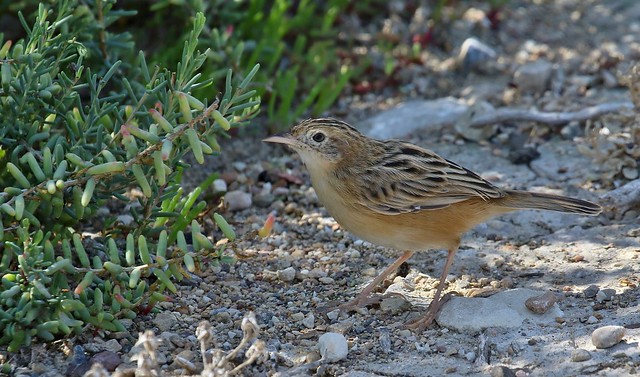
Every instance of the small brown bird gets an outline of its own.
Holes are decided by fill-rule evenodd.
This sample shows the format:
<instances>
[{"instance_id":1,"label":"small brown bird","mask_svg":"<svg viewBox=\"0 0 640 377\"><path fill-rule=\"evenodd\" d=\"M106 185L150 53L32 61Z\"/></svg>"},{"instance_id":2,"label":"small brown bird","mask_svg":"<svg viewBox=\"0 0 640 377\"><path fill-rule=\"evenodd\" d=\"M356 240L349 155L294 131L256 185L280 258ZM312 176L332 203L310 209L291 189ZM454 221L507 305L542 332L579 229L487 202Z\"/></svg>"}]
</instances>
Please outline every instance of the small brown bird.
<instances>
[{"instance_id":1,"label":"small brown bird","mask_svg":"<svg viewBox=\"0 0 640 377\"><path fill-rule=\"evenodd\" d=\"M263 141L288 145L298 153L309 172L312 184L320 201L340 225L356 236L371 243L404 251L402 255L370 283L357 297L339 308L350 309L371 303L369 296L379 284L417 251L435 248L448 249L448 256L433 299L426 315L406 325L421 331L433 321L441 305L440 295L463 233L494 216L521 209L541 209L580 214L595 215L601 212L601 206L587 201L554 195L498 188L475 173L424 148L399 140L379 141L365 136L346 123L335 119L307 119L292 128L290 134L269 137Z\"/></svg>"}]
</instances>

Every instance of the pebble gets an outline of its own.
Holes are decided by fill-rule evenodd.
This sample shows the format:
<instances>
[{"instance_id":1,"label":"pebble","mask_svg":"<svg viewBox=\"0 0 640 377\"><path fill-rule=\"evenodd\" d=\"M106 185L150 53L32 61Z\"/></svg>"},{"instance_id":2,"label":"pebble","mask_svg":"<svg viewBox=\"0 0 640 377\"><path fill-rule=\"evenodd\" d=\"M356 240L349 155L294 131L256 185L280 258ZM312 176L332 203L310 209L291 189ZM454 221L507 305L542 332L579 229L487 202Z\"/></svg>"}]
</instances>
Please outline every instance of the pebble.
<instances>
[{"instance_id":1,"label":"pebble","mask_svg":"<svg viewBox=\"0 0 640 377\"><path fill-rule=\"evenodd\" d=\"M543 314L547 312L557 301L557 297L551 292L547 292L539 296L531 297L525 301L525 306L530 310L535 313L539 314Z\"/></svg>"},{"instance_id":2,"label":"pebble","mask_svg":"<svg viewBox=\"0 0 640 377\"><path fill-rule=\"evenodd\" d=\"M305 318L303 313L301 312L296 312L298 313L294 313L291 315L291 319L295 322L298 322L303 320Z\"/></svg>"},{"instance_id":3,"label":"pebble","mask_svg":"<svg viewBox=\"0 0 640 377\"><path fill-rule=\"evenodd\" d=\"M462 61L463 70L468 70L478 68L484 63L495 59L497 55L496 51L492 48L476 39L477 38L470 37L465 40L461 46L458 59Z\"/></svg>"},{"instance_id":4,"label":"pebble","mask_svg":"<svg viewBox=\"0 0 640 377\"><path fill-rule=\"evenodd\" d=\"M598 319L594 316L589 316L586 322L588 324L594 324L598 323Z\"/></svg>"},{"instance_id":5,"label":"pebble","mask_svg":"<svg viewBox=\"0 0 640 377\"><path fill-rule=\"evenodd\" d=\"M625 328L621 326L604 326L594 330L591 336L592 343L596 348L603 349L612 347L620 342L623 338L625 334Z\"/></svg>"},{"instance_id":6,"label":"pebble","mask_svg":"<svg viewBox=\"0 0 640 377\"><path fill-rule=\"evenodd\" d=\"M272 191L272 193L276 196L288 195L290 193L290 189L285 187L275 187Z\"/></svg>"},{"instance_id":7,"label":"pebble","mask_svg":"<svg viewBox=\"0 0 640 377\"><path fill-rule=\"evenodd\" d=\"M366 276L372 277L377 275L376 270L375 268L371 267L367 268L366 268L361 271L361 275Z\"/></svg>"},{"instance_id":8,"label":"pebble","mask_svg":"<svg viewBox=\"0 0 640 377\"><path fill-rule=\"evenodd\" d=\"M282 270L278 270L276 273L279 280L286 282L290 282L294 280L296 275L296 271L294 267L288 267Z\"/></svg>"},{"instance_id":9,"label":"pebble","mask_svg":"<svg viewBox=\"0 0 640 377\"><path fill-rule=\"evenodd\" d=\"M221 179L224 180L227 185L228 185L236 181L238 173L231 171L226 171L228 172L223 172L220 176Z\"/></svg>"},{"instance_id":10,"label":"pebble","mask_svg":"<svg viewBox=\"0 0 640 377\"><path fill-rule=\"evenodd\" d=\"M411 305L404 297L396 295L392 295L394 296L384 297L380 303L380 310L388 313L395 314L403 312L409 309Z\"/></svg>"},{"instance_id":11,"label":"pebble","mask_svg":"<svg viewBox=\"0 0 640 377\"><path fill-rule=\"evenodd\" d=\"M253 201L256 205L256 206L264 208L268 207L272 204L275 199L274 195L268 192L262 192L254 196Z\"/></svg>"},{"instance_id":12,"label":"pebble","mask_svg":"<svg viewBox=\"0 0 640 377\"><path fill-rule=\"evenodd\" d=\"M319 268L315 268L311 270L310 270L308 274L308 277L311 278L315 278L317 279L322 278L327 276L327 272Z\"/></svg>"},{"instance_id":13,"label":"pebble","mask_svg":"<svg viewBox=\"0 0 640 377\"><path fill-rule=\"evenodd\" d=\"M596 296L599 291L599 287L595 285L591 285L584 289L583 293L585 296L585 298L592 298L596 297Z\"/></svg>"},{"instance_id":14,"label":"pebble","mask_svg":"<svg viewBox=\"0 0 640 377\"><path fill-rule=\"evenodd\" d=\"M119 354L111 351L105 351L98 353L91 357L90 364L96 363L100 364L109 371L113 371L122 363L122 359Z\"/></svg>"},{"instance_id":15,"label":"pebble","mask_svg":"<svg viewBox=\"0 0 640 377\"><path fill-rule=\"evenodd\" d=\"M476 353L472 351L465 353L465 359L470 362L473 362L476 358Z\"/></svg>"},{"instance_id":16,"label":"pebble","mask_svg":"<svg viewBox=\"0 0 640 377\"><path fill-rule=\"evenodd\" d=\"M328 319L332 320L332 321L336 320L339 316L340 312L340 309L336 309L332 311L331 311L326 314Z\"/></svg>"},{"instance_id":17,"label":"pebble","mask_svg":"<svg viewBox=\"0 0 640 377\"><path fill-rule=\"evenodd\" d=\"M444 352L444 355L448 357L448 356L452 356L458 354L458 350L454 347L447 347Z\"/></svg>"},{"instance_id":18,"label":"pebble","mask_svg":"<svg viewBox=\"0 0 640 377\"><path fill-rule=\"evenodd\" d=\"M308 316L304 318L301 322L305 327L310 329L314 328L315 324L315 318L313 314L309 314Z\"/></svg>"},{"instance_id":19,"label":"pebble","mask_svg":"<svg viewBox=\"0 0 640 377\"><path fill-rule=\"evenodd\" d=\"M494 368L493 368L491 372L491 377L514 377L517 375L512 370L507 367L503 366L498 366Z\"/></svg>"},{"instance_id":20,"label":"pebble","mask_svg":"<svg viewBox=\"0 0 640 377\"><path fill-rule=\"evenodd\" d=\"M215 179L212 184L213 191L216 193L225 192L226 192L228 188L227 184L224 179L218 178L220 179Z\"/></svg>"},{"instance_id":21,"label":"pebble","mask_svg":"<svg viewBox=\"0 0 640 377\"><path fill-rule=\"evenodd\" d=\"M330 284L334 284L335 282L335 280L333 278L329 277L322 277L318 279L321 283L329 285Z\"/></svg>"},{"instance_id":22,"label":"pebble","mask_svg":"<svg viewBox=\"0 0 640 377\"><path fill-rule=\"evenodd\" d=\"M572 140L576 137L582 136L584 135L584 131L581 123L577 121L572 121L567 125L562 128L560 132L562 137L567 140Z\"/></svg>"},{"instance_id":23,"label":"pebble","mask_svg":"<svg viewBox=\"0 0 640 377\"><path fill-rule=\"evenodd\" d=\"M383 327L379 329L380 334L378 340L381 351L386 354L390 354L392 351L392 344L390 334L390 330L385 327Z\"/></svg>"},{"instance_id":24,"label":"pebble","mask_svg":"<svg viewBox=\"0 0 640 377\"><path fill-rule=\"evenodd\" d=\"M234 211L246 209L252 206L252 199L251 194L242 191L236 190L225 193L224 199L225 207L230 211Z\"/></svg>"},{"instance_id":25,"label":"pebble","mask_svg":"<svg viewBox=\"0 0 640 377\"><path fill-rule=\"evenodd\" d=\"M347 357L348 351L348 346L346 338L342 334L329 332L331 333L326 333L321 336L318 341L318 348L323 359L329 362L334 362L339 361Z\"/></svg>"},{"instance_id":26,"label":"pebble","mask_svg":"<svg viewBox=\"0 0 640 377\"><path fill-rule=\"evenodd\" d=\"M293 202L289 202L284 208L284 212L287 214L291 214L296 211L297 207L297 204Z\"/></svg>"},{"instance_id":27,"label":"pebble","mask_svg":"<svg viewBox=\"0 0 640 377\"><path fill-rule=\"evenodd\" d=\"M114 353L118 352L122 350L122 347L119 342L115 339L111 339L104 343L104 350L106 351L110 351Z\"/></svg>"},{"instance_id":28,"label":"pebble","mask_svg":"<svg viewBox=\"0 0 640 377\"><path fill-rule=\"evenodd\" d=\"M411 331L412 330L404 329L397 332L400 337L407 338L408 338L413 335Z\"/></svg>"},{"instance_id":29,"label":"pebble","mask_svg":"<svg viewBox=\"0 0 640 377\"><path fill-rule=\"evenodd\" d=\"M524 64L515 71L513 80L518 89L525 92L543 93L546 90L553 71L553 65L549 62L543 59L540 59L532 62Z\"/></svg>"},{"instance_id":30,"label":"pebble","mask_svg":"<svg viewBox=\"0 0 640 377\"><path fill-rule=\"evenodd\" d=\"M609 288L605 289L603 289L599 291L596 295L596 301L600 302L605 301L609 301L614 297L616 293L615 289Z\"/></svg>"},{"instance_id":31,"label":"pebble","mask_svg":"<svg viewBox=\"0 0 640 377\"><path fill-rule=\"evenodd\" d=\"M247 169L247 164L241 161L235 161L237 162L233 162L232 165L237 171L241 172Z\"/></svg>"},{"instance_id":32,"label":"pebble","mask_svg":"<svg viewBox=\"0 0 640 377\"><path fill-rule=\"evenodd\" d=\"M571 357L571 361L576 362L582 362L591 359L591 353L584 349L575 349L572 353Z\"/></svg>"},{"instance_id":33,"label":"pebble","mask_svg":"<svg viewBox=\"0 0 640 377\"><path fill-rule=\"evenodd\" d=\"M160 311L152 321L154 325L158 327L161 332L168 331L179 322L175 314L169 311Z\"/></svg>"}]
</instances>

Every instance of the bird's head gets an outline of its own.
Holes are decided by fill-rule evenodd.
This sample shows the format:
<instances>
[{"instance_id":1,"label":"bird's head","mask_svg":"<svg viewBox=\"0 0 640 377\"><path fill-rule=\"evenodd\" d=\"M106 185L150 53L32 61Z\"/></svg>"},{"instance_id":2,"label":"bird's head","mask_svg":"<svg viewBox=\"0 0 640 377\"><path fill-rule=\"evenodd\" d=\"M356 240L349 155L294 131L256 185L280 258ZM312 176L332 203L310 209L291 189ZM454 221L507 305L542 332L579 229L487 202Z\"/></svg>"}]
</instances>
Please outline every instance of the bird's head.
<instances>
[{"instance_id":1,"label":"bird's head","mask_svg":"<svg viewBox=\"0 0 640 377\"><path fill-rule=\"evenodd\" d=\"M289 133L264 139L265 142L279 143L288 145L298 153L305 164L310 169L318 164L326 166L338 164L345 158L353 157L354 152L360 150L359 148L365 147L363 142L365 137L354 128L344 122L330 118L320 118L318 119L307 119L294 126Z\"/></svg>"}]
</instances>

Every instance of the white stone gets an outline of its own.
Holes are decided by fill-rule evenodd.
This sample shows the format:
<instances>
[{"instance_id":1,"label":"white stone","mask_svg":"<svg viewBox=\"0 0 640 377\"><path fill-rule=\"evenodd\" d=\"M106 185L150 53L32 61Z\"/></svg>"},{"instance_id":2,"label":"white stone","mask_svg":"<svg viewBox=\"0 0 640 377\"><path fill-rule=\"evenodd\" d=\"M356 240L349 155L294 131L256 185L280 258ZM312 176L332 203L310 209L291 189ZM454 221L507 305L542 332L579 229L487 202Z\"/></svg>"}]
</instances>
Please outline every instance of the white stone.
<instances>
[{"instance_id":1,"label":"white stone","mask_svg":"<svg viewBox=\"0 0 640 377\"><path fill-rule=\"evenodd\" d=\"M346 338L342 334L336 333L326 333L319 337L318 344L318 348L322 357L325 361L332 362L339 361L347 357L348 352L348 346Z\"/></svg>"},{"instance_id":2,"label":"white stone","mask_svg":"<svg viewBox=\"0 0 640 377\"><path fill-rule=\"evenodd\" d=\"M615 326L611 325L609 326L604 326L594 330L591 336L592 344L597 348L601 349L608 348L612 347L620 342L623 338L625 334L625 328L621 326Z\"/></svg>"},{"instance_id":3,"label":"white stone","mask_svg":"<svg viewBox=\"0 0 640 377\"><path fill-rule=\"evenodd\" d=\"M242 210L251 207L252 203L252 199L251 194L242 191L236 190L225 193L224 200L225 205L228 210L233 211Z\"/></svg>"},{"instance_id":4,"label":"white stone","mask_svg":"<svg viewBox=\"0 0 640 377\"><path fill-rule=\"evenodd\" d=\"M217 179L213 181L212 186L214 192L217 193L222 192L226 192L228 188L227 185L227 183L222 179Z\"/></svg>"},{"instance_id":5,"label":"white stone","mask_svg":"<svg viewBox=\"0 0 640 377\"><path fill-rule=\"evenodd\" d=\"M525 307L525 302L529 297L539 296L543 292L520 288L500 292L488 298L472 297L454 297L443 306L438 315L436 320L441 326L461 332L472 332L476 333L490 327L503 328L519 328L525 319L538 324L554 324L557 317L563 317L563 313L556 304L544 314L534 314Z\"/></svg>"},{"instance_id":6,"label":"white stone","mask_svg":"<svg viewBox=\"0 0 640 377\"><path fill-rule=\"evenodd\" d=\"M287 267L286 269L280 270L277 271L277 277L282 281L286 282L290 282L294 280L296 275L296 271L295 268L291 267Z\"/></svg>"}]
</instances>

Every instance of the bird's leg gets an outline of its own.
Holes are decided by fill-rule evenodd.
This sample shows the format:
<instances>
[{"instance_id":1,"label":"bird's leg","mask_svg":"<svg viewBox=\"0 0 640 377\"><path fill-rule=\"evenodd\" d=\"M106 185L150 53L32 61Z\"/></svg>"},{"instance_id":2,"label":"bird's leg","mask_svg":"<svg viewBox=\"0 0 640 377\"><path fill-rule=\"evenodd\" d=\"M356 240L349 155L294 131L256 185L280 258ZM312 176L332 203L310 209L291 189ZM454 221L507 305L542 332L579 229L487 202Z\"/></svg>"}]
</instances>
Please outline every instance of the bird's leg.
<instances>
[{"instance_id":1,"label":"bird's leg","mask_svg":"<svg viewBox=\"0 0 640 377\"><path fill-rule=\"evenodd\" d=\"M406 251L381 273L370 283L352 300L344 304L338 306L339 309L348 311L358 309L356 308L361 307L378 302L379 302L379 298L369 296L384 280L387 276L394 272L406 261L413 255L414 251Z\"/></svg>"},{"instance_id":2,"label":"bird's leg","mask_svg":"<svg viewBox=\"0 0 640 377\"><path fill-rule=\"evenodd\" d=\"M445 295L445 297L441 299L440 297L447 277L452 264L453 263L458 247L457 245L448 250L448 256L433 299L430 304L426 314L408 322L404 325L408 328L414 329L419 333L423 331L427 327L434 321L441 307L450 297L449 295Z\"/></svg>"}]
</instances>

